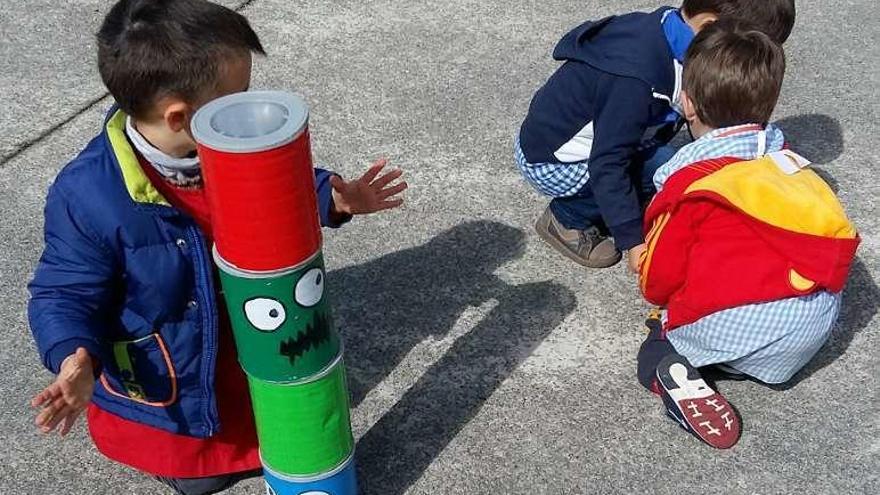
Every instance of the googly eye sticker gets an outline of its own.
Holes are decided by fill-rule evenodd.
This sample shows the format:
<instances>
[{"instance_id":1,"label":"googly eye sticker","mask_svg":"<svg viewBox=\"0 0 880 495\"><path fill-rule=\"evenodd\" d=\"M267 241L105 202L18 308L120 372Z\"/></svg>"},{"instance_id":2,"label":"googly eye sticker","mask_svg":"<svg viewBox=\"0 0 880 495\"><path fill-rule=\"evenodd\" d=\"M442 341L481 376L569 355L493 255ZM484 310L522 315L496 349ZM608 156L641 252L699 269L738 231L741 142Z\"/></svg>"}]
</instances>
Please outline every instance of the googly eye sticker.
<instances>
[{"instance_id":1,"label":"googly eye sticker","mask_svg":"<svg viewBox=\"0 0 880 495\"><path fill-rule=\"evenodd\" d=\"M257 330L265 332L271 332L277 330L286 320L286 311L282 303L272 298L261 298L257 297L249 300L244 303L244 309L245 315L249 323L254 326Z\"/></svg>"},{"instance_id":2,"label":"googly eye sticker","mask_svg":"<svg viewBox=\"0 0 880 495\"><path fill-rule=\"evenodd\" d=\"M314 306L322 300L324 289L324 274L322 268L313 268L304 274L297 283L294 292L294 296L297 303L306 308Z\"/></svg>"}]
</instances>

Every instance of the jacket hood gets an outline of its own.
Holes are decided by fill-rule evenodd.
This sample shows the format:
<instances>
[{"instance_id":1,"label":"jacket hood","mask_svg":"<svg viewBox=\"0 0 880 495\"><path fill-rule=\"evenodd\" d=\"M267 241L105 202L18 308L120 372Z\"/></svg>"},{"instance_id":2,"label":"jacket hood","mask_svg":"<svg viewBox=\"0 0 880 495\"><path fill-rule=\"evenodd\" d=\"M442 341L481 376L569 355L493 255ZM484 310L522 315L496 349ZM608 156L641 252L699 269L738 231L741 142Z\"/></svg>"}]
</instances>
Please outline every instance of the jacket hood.
<instances>
[{"instance_id":1,"label":"jacket hood","mask_svg":"<svg viewBox=\"0 0 880 495\"><path fill-rule=\"evenodd\" d=\"M779 159L787 160L789 156L799 158L793 153L784 150L753 161L735 163L690 185L685 193L686 197L700 197L716 201L741 213L752 231L773 249L786 257L790 262L789 284L798 291L807 292L818 286L837 292L843 289L860 240L856 231L830 187L814 172L808 169L785 172L775 161Z\"/></svg>"},{"instance_id":2,"label":"jacket hood","mask_svg":"<svg viewBox=\"0 0 880 495\"><path fill-rule=\"evenodd\" d=\"M673 55L666 40L661 22L666 11L675 10L671 7L665 7L650 13L637 12L618 16L613 16L597 21L589 21L577 27L565 35L554 49L553 57L558 60L572 60L586 63L602 71L619 76L636 78L642 80L656 90L670 96L674 90L675 76L672 61Z\"/></svg>"}]
</instances>

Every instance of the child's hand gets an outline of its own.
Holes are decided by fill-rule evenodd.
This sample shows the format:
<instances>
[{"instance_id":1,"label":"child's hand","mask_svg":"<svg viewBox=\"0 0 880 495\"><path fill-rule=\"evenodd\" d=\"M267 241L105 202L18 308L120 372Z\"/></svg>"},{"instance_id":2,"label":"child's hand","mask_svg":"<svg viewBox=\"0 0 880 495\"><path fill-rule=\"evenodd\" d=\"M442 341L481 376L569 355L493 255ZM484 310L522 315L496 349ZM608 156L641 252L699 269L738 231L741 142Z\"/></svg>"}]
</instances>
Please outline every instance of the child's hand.
<instances>
[{"instance_id":1,"label":"child's hand","mask_svg":"<svg viewBox=\"0 0 880 495\"><path fill-rule=\"evenodd\" d=\"M335 214L347 215L367 214L398 207L402 204L403 199L395 196L408 188L405 181L390 185L404 173L397 168L381 176L379 174L387 163L387 159L380 159L374 163L360 179L347 182L340 177L335 175L330 178Z\"/></svg>"},{"instance_id":2,"label":"child's hand","mask_svg":"<svg viewBox=\"0 0 880 495\"><path fill-rule=\"evenodd\" d=\"M628 261L629 269L634 273L638 274L639 270L640 260L642 256L646 249L646 245L647 244L643 243L632 248L628 252Z\"/></svg>"},{"instance_id":3,"label":"child's hand","mask_svg":"<svg viewBox=\"0 0 880 495\"><path fill-rule=\"evenodd\" d=\"M32 399L31 407L42 407L36 419L35 423L43 433L50 433L60 425L59 433L63 436L69 432L77 419L91 399L95 381L93 360L85 348L78 348L75 354L69 356L63 362L59 373L55 381Z\"/></svg>"}]
</instances>

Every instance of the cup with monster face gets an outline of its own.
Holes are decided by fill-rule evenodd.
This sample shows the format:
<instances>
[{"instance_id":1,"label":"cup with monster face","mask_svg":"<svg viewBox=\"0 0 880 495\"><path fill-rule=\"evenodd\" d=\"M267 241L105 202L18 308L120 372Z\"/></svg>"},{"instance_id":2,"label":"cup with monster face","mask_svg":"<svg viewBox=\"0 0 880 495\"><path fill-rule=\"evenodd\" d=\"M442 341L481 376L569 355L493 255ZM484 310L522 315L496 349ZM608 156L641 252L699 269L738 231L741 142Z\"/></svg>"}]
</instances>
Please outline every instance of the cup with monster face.
<instances>
[{"instance_id":1,"label":"cup with monster face","mask_svg":"<svg viewBox=\"0 0 880 495\"><path fill-rule=\"evenodd\" d=\"M220 277L235 338L240 364L250 377L269 382L286 383L307 379L328 367L340 353L340 340L333 324L329 301L325 289L325 274L323 257L320 251L299 266L287 270L271 272L257 272L240 270L223 260L215 249L214 256L220 270Z\"/></svg>"}]
</instances>

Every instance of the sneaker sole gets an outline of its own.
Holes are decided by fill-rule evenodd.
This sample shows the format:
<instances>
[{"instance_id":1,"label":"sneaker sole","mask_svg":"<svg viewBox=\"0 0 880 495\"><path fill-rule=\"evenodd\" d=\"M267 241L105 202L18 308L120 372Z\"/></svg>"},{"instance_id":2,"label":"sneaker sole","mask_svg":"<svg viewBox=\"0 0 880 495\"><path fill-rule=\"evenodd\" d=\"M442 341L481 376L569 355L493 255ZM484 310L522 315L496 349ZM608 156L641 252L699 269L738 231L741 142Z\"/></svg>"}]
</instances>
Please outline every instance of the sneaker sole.
<instances>
[{"instance_id":1,"label":"sneaker sole","mask_svg":"<svg viewBox=\"0 0 880 495\"><path fill-rule=\"evenodd\" d=\"M678 422L686 430L710 446L720 449L730 448L738 442L741 434L741 422L737 411L722 395L707 385L699 373L682 355L672 355L663 359L657 368L657 377L663 391L663 399L667 409L667 414Z\"/></svg>"},{"instance_id":2,"label":"sneaker sole","mask_svg":"<svg viewBox=\"0 0 880 495\"><path fill-rule=\"evenodd\" d=\"M605 260L595 261L584 260L569 250L565 244L550 233L550 217L551 213L545 211L535 224L535 230L539 237L553 248L554 250L582 266L589 268L608 268L617 264L622 258L621 252L613 258Z\"/></svg>"}]
</instances>

